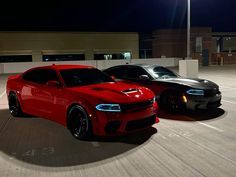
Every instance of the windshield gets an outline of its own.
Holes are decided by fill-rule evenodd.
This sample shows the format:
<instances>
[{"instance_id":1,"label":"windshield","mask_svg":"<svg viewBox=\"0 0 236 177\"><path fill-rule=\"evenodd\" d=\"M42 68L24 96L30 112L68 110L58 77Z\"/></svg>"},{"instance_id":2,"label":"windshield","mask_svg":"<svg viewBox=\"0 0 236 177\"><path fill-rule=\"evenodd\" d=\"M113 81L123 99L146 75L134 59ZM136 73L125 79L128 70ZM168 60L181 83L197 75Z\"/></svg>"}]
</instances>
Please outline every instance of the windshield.
<instances>
[{"instance_id":1,"label":"windshield","mask_svg":"<svg viewBox=\"0 0 236 177\"><path fill-rule=\"evenodd\" d=\"M99 70L94 68L80 68L78 69L69 69L61 70L60 73L67 87L83 86L86 85L97 84L109 82L114 82L114 80L110 78L110 77Z\"/></svg>"},{"instance_id":2,"label":"windshield","mask_svg":"<svg viewBox=\"0 0 236 177\"><path fill-rule=\"evenodd\" d=\"M174 78L178 77L178 75L172 71L168 69L163 67L157 66L158 67L153 67L155 68L151 69L151 73L154 78L157 79L161 79Z\"/></svg>"}]
</instances>

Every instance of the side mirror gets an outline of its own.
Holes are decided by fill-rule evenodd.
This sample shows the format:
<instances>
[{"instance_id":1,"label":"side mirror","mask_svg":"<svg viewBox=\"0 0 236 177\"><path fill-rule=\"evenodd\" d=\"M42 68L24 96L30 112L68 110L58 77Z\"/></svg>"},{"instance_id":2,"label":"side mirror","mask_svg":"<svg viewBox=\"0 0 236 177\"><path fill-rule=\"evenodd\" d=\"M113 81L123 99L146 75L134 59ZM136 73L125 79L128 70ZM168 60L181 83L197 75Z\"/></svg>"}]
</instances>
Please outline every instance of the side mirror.
<instances>
[{"instance_id":1,"label":"side mirror","mask_svg":"<svg viewBox=\"0 0 236 177\"><path fill-rule=\"evenodd\" d=\"M58 88L60 87L60 83L57 81L52 80L50 81L49 81L45 84L49 87Z\"/></svg>"},{"instance_id":2,"label":"side mirror","mask_svg":"<svg viewBox=\"0 0 236 177\"><path fill-rule=\"evenodd\" d=\"M140 75L139 78L141 80L149 80L150 79L148 75Z\"/></svg>"},{"instance_id":3,"label":"side mirror","mask_svg":"<svg viewBox=\"0 0 236 177\"><path fill-rule=\"evenodd\" d=\"M112 75L113 76L109 76L114 80L116 79L116 77Z\"/></svg>"}]
</instances>

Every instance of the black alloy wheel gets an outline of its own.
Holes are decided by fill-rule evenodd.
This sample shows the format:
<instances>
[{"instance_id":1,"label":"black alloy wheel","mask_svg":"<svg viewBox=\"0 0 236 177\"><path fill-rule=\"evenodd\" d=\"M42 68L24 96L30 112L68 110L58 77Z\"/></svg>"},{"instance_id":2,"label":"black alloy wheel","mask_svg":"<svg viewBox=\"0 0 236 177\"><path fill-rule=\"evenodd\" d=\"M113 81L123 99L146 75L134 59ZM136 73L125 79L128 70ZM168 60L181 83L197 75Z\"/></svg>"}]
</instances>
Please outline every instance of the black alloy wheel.
<instances>
[{"instance_id":1,"label":"black alloy wheel","mask_svg":"<svg viewBox=\"0 0 236 177\"><path fill-rule=\"evenodd\" d=\"M14 93L10 93L9 98L8 96L9 104L9 110L11 115L15 117L18 117L22 115L22 111L21 108L17 95Z\"/></svg>"},{"instance_id":2,"label":"black alloy wheel","mask_svg":"<svg viewBox=\"0 0 236 177\"><path fill-rule=\"evenodd\" d=\"M78 105L74 105L70 110L68 114L68 126L71 133L75 138L82 140L84 140L90 137L92 133L91 126L91 124L88 116L86 112L83 107L82 107Z\"/></svg>"},{"instance_id":3,"label":"black alloy wheel","mask_svg":"<svg viewBox=\"0 0 236 177\"><path fill-rule=\"evenodd\" d=\"M161 96L161 100L160 107L169 112L174 113L181 110L182 106L181 105L180 95L177 91L173 90L169 91L165 93Z\"/></svg>"}]
</instances>

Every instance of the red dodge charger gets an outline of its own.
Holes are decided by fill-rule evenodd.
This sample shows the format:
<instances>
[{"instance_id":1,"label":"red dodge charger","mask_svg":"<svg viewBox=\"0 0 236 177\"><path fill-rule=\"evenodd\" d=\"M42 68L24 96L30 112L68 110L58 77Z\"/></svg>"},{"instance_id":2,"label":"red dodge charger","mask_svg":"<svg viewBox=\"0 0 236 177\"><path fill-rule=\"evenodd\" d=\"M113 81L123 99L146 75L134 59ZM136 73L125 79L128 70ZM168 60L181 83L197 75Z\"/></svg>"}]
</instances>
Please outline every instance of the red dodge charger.
<instances>
[{"instance_id":1,"label":"red dodge charger","mask_svg":"<svg viewBox=\"0 0 236 177\"><path fill-rule=\"evenodd\" d=\"M114 81L114 80L94 67L78 65L52 65L41 67L33 68L21 74L9 77L7 83L7 91L10 113L14 116L20 116L24 113L45 118L59 123L65 126L71 131L72 135L78 139L85 139L92 135L97 135L101 136L108 135L119 135L149 127L160 120L155 116L158 108L153 93L148 89L141 86Z\"/></svg>"}]
</instances>

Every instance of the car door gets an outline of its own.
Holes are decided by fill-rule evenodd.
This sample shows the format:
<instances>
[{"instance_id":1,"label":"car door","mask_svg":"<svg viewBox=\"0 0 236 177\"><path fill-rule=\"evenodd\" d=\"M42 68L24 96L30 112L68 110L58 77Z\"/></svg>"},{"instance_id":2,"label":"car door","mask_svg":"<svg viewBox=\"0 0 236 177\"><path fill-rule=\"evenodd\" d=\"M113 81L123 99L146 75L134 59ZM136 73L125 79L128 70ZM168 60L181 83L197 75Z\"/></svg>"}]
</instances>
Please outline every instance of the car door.
<instances>
[{"instance_id":1,"label":"car door","mask_svg":"<svg viewBox=\"0 0 236 177\"><path fill-rule=\"evenodd\" d=\"M21 94L24 105L24 107L27 113L41 117L46 117L44 118L52 119L56 117L58 117L58 122L60 122L62 113L62 108L64 103L64 99L63 88L49 87L46 83L51 80L60 82L60 81L57 75L56 71L55 71L51 69L36 69L27 73L23 76L24 84L22 88L22 94Z\"/></svg>"},{"instance_id":2,"label":"car door","mask_svg":"<svg viewBox=\"0 0 236 177\"><path fill-rule=\"evenodd\" d=\"M40 72L41 79L40 82L39 90L37 90L37 94L35 94L35 100L37 101L38 105L37 105L40 111L41 116L58 122L63 122L62 117L64 116L65 108L65 103L67 102L66 97L66 93L63 92L63 88L57 73L55 70L51 69L42 69ZM58 87L57 85L51 86L47 85L48 81L55 81L58 83Z\"/></svg>"},{"instance_id":3,"label":"car door","mask_svg":"<svg viewBox=\"0 0 236 177\"><path fill-rule=\"evenodd\" d=\"M24 112L37 116L39 116L40 115L39 106L40 105L38 101L38 100L34 99L38 96L38 93L40 89L40 76L38 68L27 72L23 75L22 79L23 85L22 83L21 94L22 106L24 110Z\"/></svg>"}]
</instances>

